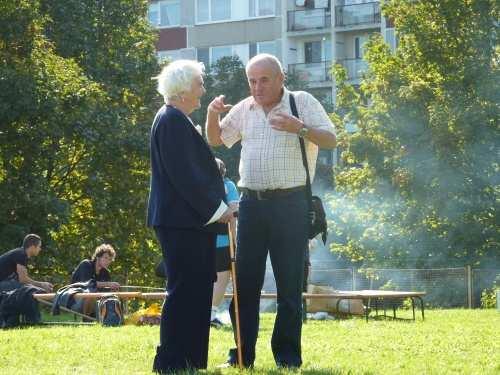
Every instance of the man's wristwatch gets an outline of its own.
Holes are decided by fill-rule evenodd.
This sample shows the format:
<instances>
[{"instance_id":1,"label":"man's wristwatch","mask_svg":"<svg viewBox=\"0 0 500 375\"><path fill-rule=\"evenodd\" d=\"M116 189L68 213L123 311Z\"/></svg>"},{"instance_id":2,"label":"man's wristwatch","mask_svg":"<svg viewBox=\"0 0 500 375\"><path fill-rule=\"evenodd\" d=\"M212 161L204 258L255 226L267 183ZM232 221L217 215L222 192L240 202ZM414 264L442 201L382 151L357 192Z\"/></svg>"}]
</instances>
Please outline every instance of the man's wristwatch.
<instances>
[{"instance_id":1,"label":"man's wristwatch","mask_svg":"<svg viewBox=\"0 0 500 375\"><path fill-rule=\"evenodd\" d=\"M305 138L307 135L309 131L310 130L306 127L304 126L299 130L298 135L301 138Z\"/></svg>"}]
</instances>

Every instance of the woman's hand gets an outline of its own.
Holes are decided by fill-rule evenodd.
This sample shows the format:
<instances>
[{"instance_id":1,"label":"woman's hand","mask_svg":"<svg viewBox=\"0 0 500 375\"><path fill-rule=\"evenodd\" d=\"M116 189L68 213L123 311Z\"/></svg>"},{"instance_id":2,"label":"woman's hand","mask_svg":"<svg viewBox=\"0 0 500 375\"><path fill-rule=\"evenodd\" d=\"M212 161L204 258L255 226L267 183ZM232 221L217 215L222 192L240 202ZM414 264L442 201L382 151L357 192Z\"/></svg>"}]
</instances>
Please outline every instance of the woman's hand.
<instances>
[{"instance_id":1,"label":"woman's hand","mask_svg":"<svg viewBox=\"0 0 500 375\"><path fill-rule=\"evenodd\" d=\"M224 213L217 221L217 222L222 223L228 223L234 216L234 212L236 211L230 207L228 207Z\"/></svg>"}]
</instances>

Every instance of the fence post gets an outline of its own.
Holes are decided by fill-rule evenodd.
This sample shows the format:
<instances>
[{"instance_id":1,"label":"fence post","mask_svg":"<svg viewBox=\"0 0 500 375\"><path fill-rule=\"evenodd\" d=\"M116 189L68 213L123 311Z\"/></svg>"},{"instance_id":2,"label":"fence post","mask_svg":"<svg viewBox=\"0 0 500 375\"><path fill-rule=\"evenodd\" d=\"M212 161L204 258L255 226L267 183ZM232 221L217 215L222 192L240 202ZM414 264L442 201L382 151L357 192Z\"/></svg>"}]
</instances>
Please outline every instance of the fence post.
<instances>
[{"instance_id":1,"label":"fence post","mask_svg":"<svg viewBox=\"0 0 500 375\"><path fill-rule=\"evenodd\" d=\"M470 265L467 265L466 268L467 291L467 298L468 308L471 309L472 307L472 270Z\"/></svg>"},{"instance_id":2,"label":"fence post","mask_svg":"<svg viewBox=\"0 0 500 375\"><path fill-rule=\"evenodd\" d=\"M352 268L352 289L353 291L356 290L356 270L353 266Z\"/></svg>"}]
</instances>

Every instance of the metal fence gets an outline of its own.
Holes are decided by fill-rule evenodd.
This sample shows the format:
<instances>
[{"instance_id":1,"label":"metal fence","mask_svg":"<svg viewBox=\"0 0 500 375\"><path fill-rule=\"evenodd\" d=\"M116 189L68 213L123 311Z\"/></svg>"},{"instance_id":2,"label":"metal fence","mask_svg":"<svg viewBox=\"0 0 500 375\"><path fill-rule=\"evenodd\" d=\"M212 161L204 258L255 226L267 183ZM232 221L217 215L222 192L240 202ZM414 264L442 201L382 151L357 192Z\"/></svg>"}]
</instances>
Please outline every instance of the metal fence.
<instances>
[{"instance_id":1,"label":"metal fence","mask_svg":"<svg viewBox=\"0 0 500 375\"><path fill-rule=\"evenodd\" d=\"M500 269L478 269L468 266L456 268L408 269L370 269L369 271L352 268L339 269L330 267L326 264L316 264L312 263L309 279L310 284L330 286L337 290L361 290L365 289L380 290L424 291L428 294L424 298L425 304L432 307L455 307L476 308L481 306L481 292L492 287L495 279L500 273ZM264 289L267 293L277 291L271 267L267 266Z\"/></svg>"}]
</instances>

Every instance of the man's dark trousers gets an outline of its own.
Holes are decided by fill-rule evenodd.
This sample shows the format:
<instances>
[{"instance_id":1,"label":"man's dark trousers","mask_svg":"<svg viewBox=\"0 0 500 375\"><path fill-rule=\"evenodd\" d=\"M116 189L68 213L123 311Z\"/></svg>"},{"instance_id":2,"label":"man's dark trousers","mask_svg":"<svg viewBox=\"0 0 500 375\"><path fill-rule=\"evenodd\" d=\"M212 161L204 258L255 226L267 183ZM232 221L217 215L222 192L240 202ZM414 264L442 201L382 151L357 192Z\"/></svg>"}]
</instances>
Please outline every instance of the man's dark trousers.
<instances>
[{"instance_id":1,"label":"man's dark trousers","mask_svg":"<svg viewBox=\"0 0 500 375\"><path fill-rule=\"evenodd\" d=\"M216 276L215 269L215 262L216 234L196 230L155 227L157 237L161 245L167 273L167 288L168 296L163 306L160 330L160 343L154 363L154 369L158 372L167 372L192 368L207 368L209 334L213 284Z\"/></svg>"},{"instance_id":2,"label":"man's dark trousers","mask_svg":"<svg viewBox=\"0 0 500 375\"><path fill-rule=\"evenodd\" d=\"M264 280L267 254L269 253L277 287L277 314L271 344L277 366L299 367L302 363L301 352L302 305L302 291L304 260L304 252L308 240L307 203L305 191L297 191L282 197L264 200L253 199L244 193L239 205L238 242L236 260L241 334L244 366L252 366L255 359L255 348L259 327L259 315L260 295ZM231 315L234 328L234 306L232 301L231 306Z\"/></svg>"}]
</instances>

